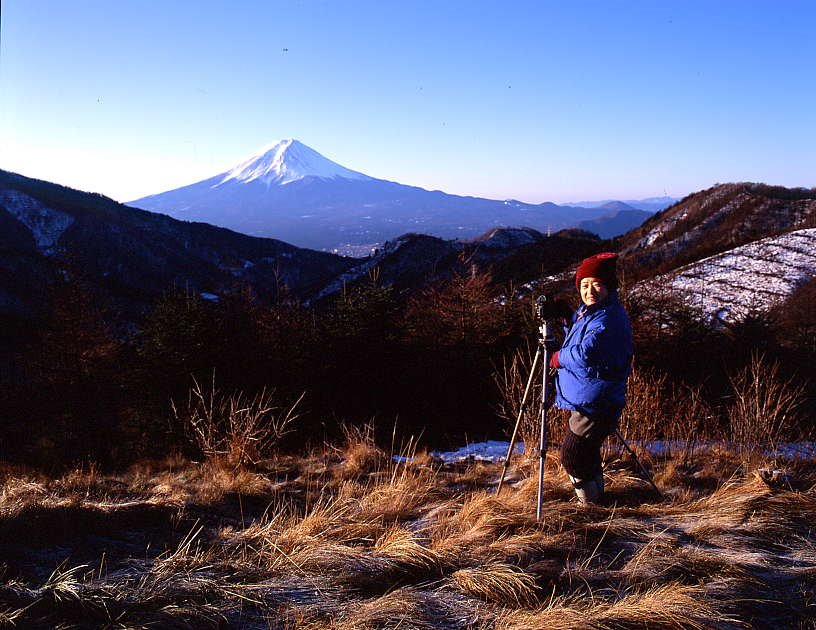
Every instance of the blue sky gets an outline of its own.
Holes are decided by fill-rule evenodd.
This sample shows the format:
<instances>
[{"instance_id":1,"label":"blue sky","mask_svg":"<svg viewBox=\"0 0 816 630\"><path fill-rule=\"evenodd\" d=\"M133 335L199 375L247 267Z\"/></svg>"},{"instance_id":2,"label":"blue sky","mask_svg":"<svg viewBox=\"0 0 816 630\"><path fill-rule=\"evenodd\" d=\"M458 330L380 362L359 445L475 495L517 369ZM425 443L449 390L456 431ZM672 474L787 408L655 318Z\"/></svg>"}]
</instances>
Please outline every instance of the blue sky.
<instances>
[{"instance_id":1,"label":"blue sky","mask_svg":"<svg viewBox=\"0 0 816 630\"><path fill-rule=\"evenodd\" d=\"M560 2L414 1L208 1L3 0L0 31L0 168L127 200L191 183L223 171L273 140L294 137L343 165L369 175L453 193L538 202L686 194L722 181L759 181L790 186L816 187L816 3L807 1Z\"/></svg>"}]
</instances>

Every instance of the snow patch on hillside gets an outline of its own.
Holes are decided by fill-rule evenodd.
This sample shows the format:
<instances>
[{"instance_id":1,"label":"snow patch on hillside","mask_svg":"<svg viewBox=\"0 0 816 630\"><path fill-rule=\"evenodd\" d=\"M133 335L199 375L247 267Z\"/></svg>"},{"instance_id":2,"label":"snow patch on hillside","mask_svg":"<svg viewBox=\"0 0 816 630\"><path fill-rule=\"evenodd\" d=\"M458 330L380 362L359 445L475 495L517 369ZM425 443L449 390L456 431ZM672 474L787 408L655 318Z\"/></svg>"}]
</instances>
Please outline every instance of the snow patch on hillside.
<instances>
[{"instance_id":1,"label":"snow patch on hillside","mask_svg":"<svg viewBox=\"0 0 816 630\"><path fill-rule=\"evenodd\" d=\"M731 194L731 188L726 186L708 196L701 205L700 210L706 216L705 220L690 230L684 232L676 238L668 242L663 246L671 246L672 244L694 242L703 237L709 226L718 223L744 201L746 195L742 194L716 210L709 211L709 208L715 208L721 199ZM674 229L677 224L686 219L689 213L687 209L673 215L666 217L644 236L640 240L635 247L635 249L650 247Z\"/></svg>"},{"instance_id":2,"label":"snow patch on hillside","mask_svg":"<svg viewBox=\"0 0 816 630\"><path fill-rule=\"evenodd\" d=\"M45 255L53 254L58 240L63 233L74 221L74 216L55 210L44 205L36 199L16 190L2 190L0 194L0 205L4 208L31 231L38 249Z\"/></svg>"},{"instance_id":3,"label":"snow patch on hillside","mask_svg":"<svg viewBox=\"0 0 816 630\"><path fill-rule=\"evenodd\" d=\"M753 312L766 311L784 300L801 284L816 276L816 228L810 228L762 239L704 259L636 285L635 291L647 291L652 287L668 287L679 292L690 307L700 310L714 324L741 318Z\"/></svg>"},{"instance_id":4,"label":"snow patch on hillside","mask_svg":"<svg viewBox=\"0 0 816 630\"><path fill-rule=\"evenodd\" d=\"M395 252L411 239L408 235L387 242L376 254L365 260L362 263L351 268L337 277L329 284L325 286L311 302L317 301L342 289L345 285L360 279L374 268L379 265L383 258Z\"/></svg>"},{"instance_id":5,"label":"snow patch on hillside","mask_svg":"<svg viewBox=\"0 0 816 630\"><path fill-rule=\"evenodd\" d=\"M225 174L221 181L213 187L217 187L229 182L247 183L258 180L268 185L284 185L308 177L316 177L324 179L341 178L355 180L366 180L371 178L363 174L346 168L326 158L307 146L293 139L287 139L267 146Z\"/></svg>"}]
</instances>

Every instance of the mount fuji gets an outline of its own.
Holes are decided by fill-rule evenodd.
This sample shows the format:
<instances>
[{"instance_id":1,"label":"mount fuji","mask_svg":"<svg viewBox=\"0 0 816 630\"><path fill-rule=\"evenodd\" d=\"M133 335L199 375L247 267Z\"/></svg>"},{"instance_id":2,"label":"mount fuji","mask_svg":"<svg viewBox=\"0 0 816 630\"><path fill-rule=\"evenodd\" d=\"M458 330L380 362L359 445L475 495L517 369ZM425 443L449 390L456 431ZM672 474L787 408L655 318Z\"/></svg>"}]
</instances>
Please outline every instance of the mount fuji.
<instances>
[{"instance_id":1,"label":"mount fuji","mask_svg":"<svg viewBox=\"0 0 816 630\"><path fill-rule=\"evenodd\" d=\"M545 231L569 227L609 214L606 209L560 206L553 203L529 204L513 200L496 200L447 194L374 178L335 163L297 140L288 139L267 146L232 169L191 185L128 202L132 206L163 213L178 219L208 223L255 236L273 237L304 247L331 250L354 255L367 254L371 248L407 232L419 232L445 238L473 238L496 226L523 226Z\"/></svg>"}]
</instances>

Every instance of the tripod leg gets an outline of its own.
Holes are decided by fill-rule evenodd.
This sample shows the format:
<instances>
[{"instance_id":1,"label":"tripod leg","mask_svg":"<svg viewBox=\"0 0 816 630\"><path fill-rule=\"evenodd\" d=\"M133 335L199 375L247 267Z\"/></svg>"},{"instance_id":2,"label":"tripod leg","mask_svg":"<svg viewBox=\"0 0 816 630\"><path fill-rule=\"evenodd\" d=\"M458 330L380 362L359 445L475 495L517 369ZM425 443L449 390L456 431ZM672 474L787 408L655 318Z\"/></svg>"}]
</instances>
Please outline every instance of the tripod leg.
<instances>
[{"instance_id":1,"label":"tripod leg","mask_svg":"<svg viewBox=\"0 0 816 630\"><path fill-rule=\"evenodd\" d=\"M497 494L501 491L505 477L509 461L512 455L515 444L520 423L527 404L534 379L535 374L541 355L541 347L539 346L535 355L519 410L506 457L504 461L502 470L497 490Z\"/></svg>"},{"instance_id":2,"label":"tripod leg","mask_svg":"<svg viewBox=\"0 0 816 630\"><path fill-rule=\"evenodd\" d=\"M548 389L548 380L549 352L545 347L543 354L544 366L542 372L542 389L540 419L539 452L539 462L537 503L536 517L539 522L542 516L544 473L548 436L547 409L548 398L549 394ZM543 337L547 338L545 322L544 326Z\"/></svg>"},{"instance_id":3,"label":"tripod leg","mask_svg":"<svg viewBox=\"0 0 816 630\"><path fill-rule=\"evenodd\" d=\"M632 448L630 446L624 438L619 429L615 429L615 435L619 438L626 449L634 459L642 474L662 499L663 495L654 482L652 477L642 464Z\"/></svg>"}]
</instances>

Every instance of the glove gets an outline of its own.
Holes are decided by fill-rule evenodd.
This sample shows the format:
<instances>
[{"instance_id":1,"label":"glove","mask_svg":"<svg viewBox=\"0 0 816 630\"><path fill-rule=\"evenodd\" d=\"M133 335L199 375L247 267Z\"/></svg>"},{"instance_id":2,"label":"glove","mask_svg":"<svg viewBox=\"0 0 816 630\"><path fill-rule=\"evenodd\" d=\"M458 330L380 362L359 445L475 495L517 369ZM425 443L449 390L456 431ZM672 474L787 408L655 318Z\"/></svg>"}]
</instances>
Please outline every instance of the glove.
<instances>
[{"instance_id":1,"label":"glove","mask_svg":"<svg viewBox=\"0 0 816 630\"><path fill-rule=\"evenodd\" d=\"M557 351L555 352L554 352L550 360L549 365L549 366L554 369L558 369L562 367L561 366L559 358L559 352Z\"/></svg>"}]
</instances>

